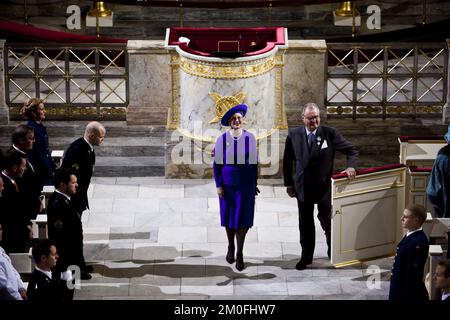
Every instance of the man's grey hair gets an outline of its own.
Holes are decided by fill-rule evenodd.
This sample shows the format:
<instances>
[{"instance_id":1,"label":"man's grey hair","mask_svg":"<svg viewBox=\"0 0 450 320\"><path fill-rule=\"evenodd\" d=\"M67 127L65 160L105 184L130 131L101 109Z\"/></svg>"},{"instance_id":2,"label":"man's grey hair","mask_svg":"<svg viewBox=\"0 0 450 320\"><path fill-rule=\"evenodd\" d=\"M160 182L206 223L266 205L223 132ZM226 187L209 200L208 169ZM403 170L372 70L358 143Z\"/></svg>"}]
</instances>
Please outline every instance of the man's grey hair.
<instances>
[{"instance_id":1,"label":"man's grey hair","mask_svg":"<svg viewBox=\"0 0 450 320\"><path fill-rule=\"evenodd\" d=\"M304 114L305 114L307 110L311 109L317 111L317 112L320 116L320 110L318 106L316 106L318 105L312 102L308 102L310 103L307 103L303 106L301 115L304 116Z\"/></svg>"},{"instance_id":2,"label":"man's grey hair","mask_svg":"<svg viewBox=\"0 0 450 320\"><path fill-rule=\"evenodd\" d=\"M103 125L100 123L96 121L91 121L93 122L88 123L85 130L85 134L96 133L94 134L99 134L101 130L102 131L106 131Z\"/></svg>"}]
</instances>

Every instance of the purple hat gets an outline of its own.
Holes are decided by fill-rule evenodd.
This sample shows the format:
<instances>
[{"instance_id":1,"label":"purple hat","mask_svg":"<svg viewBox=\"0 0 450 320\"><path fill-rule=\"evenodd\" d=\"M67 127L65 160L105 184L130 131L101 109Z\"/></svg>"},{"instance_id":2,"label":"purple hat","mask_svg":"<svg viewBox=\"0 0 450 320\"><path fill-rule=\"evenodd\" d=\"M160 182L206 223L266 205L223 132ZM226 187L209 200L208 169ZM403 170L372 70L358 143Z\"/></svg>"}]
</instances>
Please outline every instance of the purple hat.
<instances>
[{"instance_id":1,"label":"purple hat","mask_svg":"<svg viewBox=\"0 0 450 320\"><path fill-rule=\"evenodd\" d=\"M226 111L224 115L222 116L221 123L224 126L229 126L229 121L232 116L236 113L239 113L244 117L247 111L248 106L244 104L240 104L233 107Z\"/></svg>"},{"instance_id":2,"label":"purple hat","mask_svg":"<svg viewBox=\"0 0 450 320\"><path fill-rule=\"evenodd\" d=\"M449 143L450 143L450 123L448 126L448 130L446 134L444 136L445 140Z\"/></svg>"}]
</instances>

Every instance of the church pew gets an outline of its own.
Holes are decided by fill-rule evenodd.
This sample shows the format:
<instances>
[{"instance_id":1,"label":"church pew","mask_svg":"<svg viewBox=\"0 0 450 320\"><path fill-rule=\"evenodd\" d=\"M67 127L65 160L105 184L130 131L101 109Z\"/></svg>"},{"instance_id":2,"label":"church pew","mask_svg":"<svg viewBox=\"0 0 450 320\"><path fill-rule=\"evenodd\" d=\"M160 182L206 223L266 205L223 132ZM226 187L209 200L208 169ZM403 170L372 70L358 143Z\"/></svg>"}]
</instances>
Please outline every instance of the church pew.
<instances>
[{"instance_id":1,"label":"church pew","mask_svg":"<svg viewBox=\"0 0 450 320\"><path fill-rule=\"evenodd\" d=\"M432 167L438 151L448 143L445 140L442 136L402 136L398 138L400 147L399 158L400 163L404 164L408 166L425 167Z\"/></svg>"}]
</instances>

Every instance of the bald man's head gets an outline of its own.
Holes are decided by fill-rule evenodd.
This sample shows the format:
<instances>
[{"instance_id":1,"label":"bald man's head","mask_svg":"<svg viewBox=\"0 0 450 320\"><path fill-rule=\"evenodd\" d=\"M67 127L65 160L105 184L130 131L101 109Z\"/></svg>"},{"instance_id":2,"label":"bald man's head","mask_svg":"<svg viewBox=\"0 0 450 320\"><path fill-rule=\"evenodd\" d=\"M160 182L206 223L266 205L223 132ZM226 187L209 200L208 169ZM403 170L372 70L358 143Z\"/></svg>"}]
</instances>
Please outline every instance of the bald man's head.
<instances>
[{"instance_id":1,"label":"bald man's head","mask_svg":"<svg viewBox=\"0 0 450 320\"><path fill-rule=\"evenodd\" d=\"M101 123L94 121L87 124L85 131L84 138L91 144L95 146L96 146L100 145L103 141L106 134L106 129Z\"/></svg>"}]
</instances>

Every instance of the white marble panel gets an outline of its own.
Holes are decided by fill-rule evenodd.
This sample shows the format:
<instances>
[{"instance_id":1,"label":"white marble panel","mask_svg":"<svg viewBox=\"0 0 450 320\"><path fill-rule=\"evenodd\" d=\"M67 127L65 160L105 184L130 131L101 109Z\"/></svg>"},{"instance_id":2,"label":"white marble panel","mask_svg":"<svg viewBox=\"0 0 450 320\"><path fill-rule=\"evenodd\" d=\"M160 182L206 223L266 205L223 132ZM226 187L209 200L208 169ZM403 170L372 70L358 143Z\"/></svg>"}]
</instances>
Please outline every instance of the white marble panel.
<instances>
[{"instance_id":1,"label":"white marble panel","mask_svg":"<svg viewBox=\"0 0 450 320\"><path fill-rule=\"evenodd\" d=\"M209 212L220 212L220 208L218 196L215 197L209 198L207 198L208 213Z\"/></svg>"},{"instance_id":2,"label":"white marble panel","mask_svg":"<svg viewBox=\"0 0 450 320\"><path fill-rule=\"evenodd\" d=\"M207 242L207 232L206 227L160 227L158 234L158 242L172 243L173 242L179 243L180 242L184 243L185 242Z\"/></svg>"},{"instance_id":3,"label":"white marble panel","mask_svg":"<svg viewBox=\"0 0 450 320\"><path fill-rule=\"evenodd\" d=\"M281 260L282 252L281 243L275 243L277 242L269 243L263 243L257 242L259 243L247 243L244 247L244 257L255 259Z\"/></svg>"},{"instance_id":4,"label":"white marble panel","mask_svg":"<svg viewBox=\"0 0 450 320\"><path fill-rule=\"evenodd\" d=\"M120 185L158 185L165 184L165 181L164 177L117 177L117 184Z\"/></svg>"},{"instance_id":5,"label":"white marble panel","mask_svg":"<svg viewBox=\"0 0 450 320\"><path fill-rule=\"evenodd\" d=\"M256 210L258 211L275 212L298 212L297 202L295 198L279 199L262 198L258 199L257 197L256 202Z\"/></svg>"},{"instance_id":6,"label":"white marble panel","mask_svg":"<svg viewBox=\"0 0 450 320\"><path fill-rule=\"evenodd\" d=\"M271 279L238 279L240 278L234 280L234 294L237 295L287 295L288 293L286 282L285 278L275 277Z\"/></svg>"},{"instance_id":7,"label":"white marble panel","mask_svg":"<svg viewBox=\"0 0 450 320\"><path fill-rule=\"evenodd\" d=\"M168 198L159 198L159 211L162 212L207 212L207 198L184 198L175 200Z\"/></svg>"},{"instance_id":8,"label":"white marble panel","mask_svg":"<svg viewBox=\"0 0 450 320\"><path fill-rule=\"evenodd\" d=\"M284 226L289 227L298 226L298 212L279 212L278 215L279 226Z\"/></svg>"},{"instance_id":9,"label":"white marble panel","mask_svg":"<svg viewBox=\"0 0 450 320\"><path fill-rule=\"evenodd\" d=\"M171 226L182 226L182 213L170 212L163 213L157 212L148 212L146 213L136 213L135 217L135 221L134 225L136 228L145 229L145 227L150 227Z\"/></svg>"},{"instance_id":10,"label":"white marble panel","mask_svg":"<svg viewBox=\"0 0 450 320\"><path fill-rule=\"evenodd\" d=\"M269 212L265 212L259 211L261 212L255 212L254 219L254 225L259 227L270 226L278 226L278 217L277 213Z\"/></svg>"},{"instance_id":11,"label":"white marble panel","mask_svg":"<svg viewBox=\"0 0 450 320\"><path fill-rule=\"evenodd\" d=\"M143 185L139 186L139 192L138 197L141 198L183 198L184 194L184 185L163 185L150 185L152 186Z\"/></svg>"},{"instance_id":12,"label":"white marble panel","mask_svg":"<svg viewBox=\"0 0 450 320\"><path fill-rule=\"evenodd\" d=\"M210 212L205 213L199 212L185 212L183 213L182 214L182 225L187 226L220 226L220 214L217 212L214 213Z\"/></svg>"},{"instance_id":13,"label":"white marble panel","mask_svg":"<svg viewBox=\"0 0 450 320\"><path fill-rule=\"evenodd\" d=\"M93 176L91 180L91 185L102 184L111 185L115 185L117 182L117 178L115 177L97 177Z\"/></svg>"},{"instance_id":14,"label":"white marble panel","mask_svg":"<svg viewBox=\"0 0 450 320\"><path fill-rule=\"evenodd\" d=\"M90 211L91 214L100 214L111 213L113 210L113 199L89 199L89 203Z\"/></svg>"},{"instance_id":15,"label":"white marble panel","mask_svg":"<svg viewBox=\"0 0 450 320\"><path fill-rule=\"evenodd\" d=\"M137 198L138 194L138 186L131 185L125 186L118 185L114 185L96 184L92 197L95 198Z\"/></svg>"},{"instance_id":16,"label":"white marble panel","mask_svg":"<svg viewBox=\"0 0 450 320\"><path fill-rule=\"evenodd\" d=\"M216 197L217 195L217 190L214 182L212 180L211 182L201 185L193 185L185 186L185 196L186 198L207 197Z\"/></svg>"},{"instance_id":17,"label":"white marble panel","mask_svg":"<svg viewBox=\"0 0 450 320\"><path fill-rule=\"evenodd\" d=\"M274 189L275 197L278 198L289 198L288 194L286 192L286 187L282 186L275 186L273 187Z\"/></svg>"},{"instance_id":18,"label":"white marble panel","mask_svg":"<svg viewBox=\"0 0 450 320\"><path fill-rule=\"evenodd\" d=\"M261 242L299 242L299 232L298 227L258 227L258 240Z\"/></svg>"},{"instance_id":19,"label":"white marble panel","mask_svg":"<svg viewBox=\"0 0 450 320\"><path fill-rule=\"evenodd\" d=\"M265 185L260 185L259 183L258 188L260 191L260 193L256 196L259 198L273 198L274 196L274 188L273 186Z\"/></svg>"},{"instance_id":20,"label":"white marble panel","mask_svg":"<svg viewBox=\"0 0 450 320\"><path fill-rule=\"evenodd\" d=\"M157 212L159 211L159 200L155 198L156 199L146 198L126 199L122 199L116 198L118 199L114 199L113 208L113 213L126 212L142 213Z\"/></svg>"},{"instance_id":21,"label":"white marble panel","mask_svg":"<svg viewBox=\"0 0 450 320\"><path fill-rule=\"evenodd\" d=\"M283 241L282 246L283 259L299 259L300 257L301 251L301 247L299 241L298 243L288 242L284 242Z\"/></svg>"},{"instance_id":22,"label":"white marble panel","mask_svg":"<svg viewBox=\"0 0 450 320\"><path fill-rule=\"evenodd\" d=\"M339 278L317 277L310 277L306 278L301 276L297 277L287 277L286 284L287 282L288 295L323 295L342 294L341 286ZM300 273L304 271L300 271Z\"/></svg>"},{"instance_id":23,"label":"white marble panel","mask_svg":"<svg viewBox=\"0 0 450 320\"><path fill-rule=\"evenodd\" d=\"M166 54L145 54L138 50L129 55L129 73L133 75L130 79L129 85L130 89L130 106L133 107L155 108L160 107L166 107L170 105L171 97L171 87L170 56ZM149 47L143 50L153 50L158 48Z\"/></svg>"},{"instance_id":24,"label":"white marble panel","mask_svg":"<svg viewBox=\"0 0 450 320\"><path fill-rule=\"evenodd\" d=\"M181 280L181 294L193 294L216 295L233 295L234 291L233 281L229 282L227 276L218 276L214 277L190 278L183 277Z\"/></svg>"},{"instance_id":25,"label":"white marble panel","mask_svg":"<svg viewBox=\"0 0 450 320\"><path fill-rule=\"evenodd\" d=\"M215 102L209 95L210 92L216 92L222 96L232 96L242 91L247 94L243 102L249 107L246 117L247 124L245 128L254 130L265 129L269 130L275 126L275 69L261 75L250 78L229 80L225 79L208 79L188 74L180 69L180 127L193 133L199 129L194 129L194 124L197 120L201 122L200 130L204 132L208 129L219 129L220 125L216 123L211 125L209 123L215 116Z\"/></svg>"},{"instance_id":26,"label":"white marble panel","mask_svg":"<svg viewBox=\"0 0 450 320\"><path fill-rule=\"evenodd\" d=\"M132 227L134 226L135 214L128 212L124 212L120 213L112 213L107 215L103 214L92 215L89 219L87 226L90 227Z\"/></svg>"}]
</instances>

